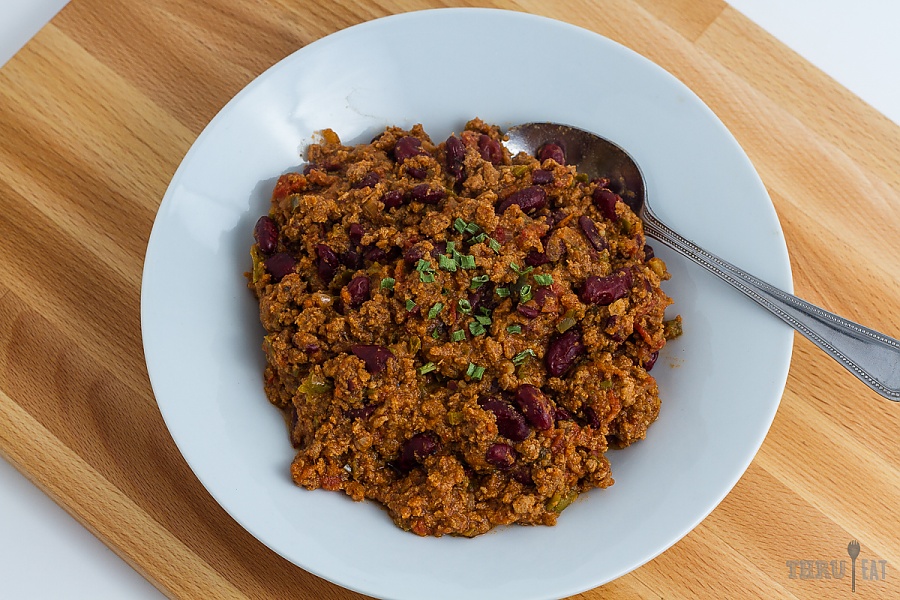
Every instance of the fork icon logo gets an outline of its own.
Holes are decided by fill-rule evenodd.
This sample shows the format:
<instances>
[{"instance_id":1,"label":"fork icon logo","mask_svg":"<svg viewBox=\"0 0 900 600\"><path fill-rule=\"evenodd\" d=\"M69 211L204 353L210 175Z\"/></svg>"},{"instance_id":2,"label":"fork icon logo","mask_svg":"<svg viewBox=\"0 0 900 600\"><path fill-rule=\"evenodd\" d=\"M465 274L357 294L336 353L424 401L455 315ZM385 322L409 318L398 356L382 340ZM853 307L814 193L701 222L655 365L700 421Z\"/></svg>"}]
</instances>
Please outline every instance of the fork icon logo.
<instances>
[{"instance_id":1,"label":"fork icon logo","mask_svg":"<svg viewBox=\"0 0 900 600\"><path fill-rule=\"evenodd\" d=\"M856 561L860 552L860 545L855 539L848 544L847 551L852 561L851 574L851 591L855 593L856 583Z\"/></svg>"}]
</instances>

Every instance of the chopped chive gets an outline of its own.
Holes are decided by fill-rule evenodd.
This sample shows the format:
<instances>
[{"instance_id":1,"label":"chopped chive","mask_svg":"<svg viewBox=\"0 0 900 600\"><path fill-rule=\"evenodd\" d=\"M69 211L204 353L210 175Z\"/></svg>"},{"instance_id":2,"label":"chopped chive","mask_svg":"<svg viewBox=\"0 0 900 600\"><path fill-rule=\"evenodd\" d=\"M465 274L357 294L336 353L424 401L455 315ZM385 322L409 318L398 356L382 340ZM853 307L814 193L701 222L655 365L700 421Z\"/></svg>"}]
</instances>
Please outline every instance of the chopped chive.
<instances>
[{"instance_id":1,"label":"chopped chive","mask_svg":"<svg viewBox=\"0 0 900 600\"><path fill-rule=\"evenodd\" d=\"M500 243L496 240L493 238L488 237L488 240L489 246L494 252L499 254L501 247Z\"/></svg>"},{"instance_id":2,"label":"chopped chive","mask_svg":"<svg viewBox=\"0 0 900 600\"><path fill-rule=\"evenodd\" d=\"M446 252L450 254L451 256L455 251L455 242L453 241L448 241L446 244Z\"/></svg>"},{"instance_id":3,"label":"chopped chive","mask_svg":"<svg viewBox=\"0 0 900 600\"><path fill-rule=\"evenodd\" d=\"M439 328L435 328L431 333L431 337L436 340L440 338L441 332Z\"/></svg>"},{"instance_id":4,"label":"chopped chive","mask_svg":"<svg viewBox=\"0 0 900 600\"><path fill-rule=\"evenodd\" d=\"M459 299L458 304L459 311L465 314L471 314L472 308L470 302L466 299Z\"/></svg>"},{"instance_id":5,"label":"chopped chive","mask_svg":"<svg viewBox=\"0 0 900 600\"><path fill-rule=\"evenodd\" d=\"M457 230L460 233L465 233L466 229L468 225L462 218L457 217L453 224L453 228Z\"/></svg>"},{"instance_id":6,"label":"chopped chive","mask_svg":"<svg viewBox=\"0 0 900 600\"><path fill-rule=\"evenodd\" d=\"M544 286L548 286L553 283L553 279L552 275L548 274L538 274L534 275L534 279L539 285Z\"/></svg>"},{"instance_id":7,"label":"chopped chive","mask_svg":"<svg viewBox=\"0 0 900 600\"><path fill-rule=\"evenodd\" d=\"M467 224L465 228L465 232L474 235L480 232L481 230L480 226L473 222Z\"/></svg>"},{"instance_id":8,"label":"chopped chive","mask_svg":"<svg viewBox=\"0 0 900 600\"><path fill-rule=\"evenodd\" d=\"M506 287L500 287L495 289L495 293L499 296L503 298L508 297L510 294L510 290Z\"/></svg>"},{"instance_id":9,"label":"chopped chive","mask_svg":"<svg viewBox=\"0 0 900 600\"><path fill-rule=\"evenodd\" d=\"M438 261L439 259L439 268L452 272L455 272L457 269L457 265L456 261L449 257L444 255L440 255Z\"/></svg>"},{"instance_id":10,"label":"chopped chive","mask_svg":"<svg viewBox=\"0 0 900 600\"><path fill-rule=\"evenodd\" d=\"M533 267L520 268L515 262L510 263L510 268L515 272L520 275L530 273L533 269Z\"/></svg>"},{"instance_id":11,"label":"chopped chive","mask_svg":"<svg viewBox=\"0 0 900 600\"><path fill-rule=\"evenodd\" d=\"M428 313L428 319L434 319L440 313L443 308L443 304L439 302L434 304L431 308Z\"/></svg>"},{"instance_id":12,"label":"chopped chive","mask_svg":"<svg viewBox=\"0 0 900 600\"><path fill-rule=\"evenodd\" d=\"M465 269L471 269L476 268L475 256L470 255L459 255L458 260L460 268Z\"/></svg>"},{"instance_id":13,"label":"chopped chive","mask_svg":"<svg viewBox=\"0 0 900 600\"><path fill-rule=\"evenodd\" d=\"M405 304L406 308L407 311L410 312L415 309L416 305L414 301L411 299L407 299Z\"/></svg>"},{"instance_id":14,"label":"chopped chive","mask_svg":"<svg viewBox=\"0 0 900 600\"><path fill-rule=\"evenodd\" d=\"M512 362L517 366L521 365L526 361L529 356L534 357L537 355L533 350L529 348L517 354L512 358Z\"/></svg>"},{"instance_id":15,"label":"chopped chive","mask_svg":"<svg viewBox=\"0 0 900 600\"><path fill-rule=\"evenodd\" d=\"M491 317L484 315L476 315L475 318L477 322L484 326L489 326L492 322Z\"/></svg>"},{"instance_id":16,"label":"chopped chive","mask_svg":"<svg viewBox=\"0 0 900 600\"><path fill-rule=\"evenodd\" d=\"M471 321L468 326L470 332L473 336L477 336L482 335L486 332L486 330L483 324L477 321Z\"/></svg>"},{"instance_id":17,"label":"chopped chive","mask_svg":"<svg viewBox=\"0 0 900 600\"><path fill-rule=\"evenodd\" d=\"M464 341L466 336L464 330L461 329L456 331L452 332L451 336L451 340L455 342Z\"/></svg>"},{"instance_id":18,"label":"chopped chive","mask_svg":"<svg viewBox=\"0 0 900 600\"><path fill-rule=\"evenodd\" d=\"M483 243L487 238L487 234L483 232L472 238L472 242L475 243Z\"/></svg>"},{"instance_id":19,"label":"chopped chive","mask_svg":"<svg viewBox=\"0 0 900 600\"><path fill-rule=\"evenodd\" d=\"M522 329L521 325L517 324L507 326L506 330L508 333L515 334L520 334L522 333Z\"/></svg>"},{"instance_id":20,"label":"chopped chive","mask_svg":"<svg viewBox=\"0 0 900 600\"><path fill-rule=\"evenodd\" d=\"M485 372L485 367L479 366L475 364L470 362L465 375L473 379L480 380Z\"/></svg>"},{"instance_id":21,"label":"chopped chive","mask_svg":"<svg viewBox=\"0 0 900 600\"><path fill-rule=\"evenodd\" d=\"M522 303L529 301L532 297L532 287L527 284L521 287L520 292L520 299Z\"/></svg>"},{"instance_id":22,"label":"chopped chive","mask_svg":"<svg viewBox=\"0 0 900 600\"><path fill-rule=\"evenodd\" d=\"M416 265L415 270L419 272L420 281L427 283L431 283L435 281L433 268L429 260L420 259Z\"/></svg>"},{"instance_id":23,"label":"chopped chive","mask_svg":"<svg viewBox=\"0 0 900 600\"><path fill-rule=\"evenodd\" d=\"M381 280L380 285L380 289L384 289L393 290L396 280L390 277L386 277Z\"/></svg>"},{"instance_id":24,"label":"chopped chive","mask_svg":"<svg viewBox=\"0 0 900 600\"><path fill-rule=\"evenodd\" d=\"M437 368L433 362L429 362L419 368L419 374L424 375L431 372L435 371Z\"/></svg>"},{"instance_id":25,"label":"chopped chive","mask_svg":"<svg viewBox=\"0 0 900 600\"><path fill-rule=\"evenodd\" d=\"M476 276L471 279L470 289L477 289L489 281L490 279L489 275L485 274L480 276Z\"/></svg>"}]
</instances>

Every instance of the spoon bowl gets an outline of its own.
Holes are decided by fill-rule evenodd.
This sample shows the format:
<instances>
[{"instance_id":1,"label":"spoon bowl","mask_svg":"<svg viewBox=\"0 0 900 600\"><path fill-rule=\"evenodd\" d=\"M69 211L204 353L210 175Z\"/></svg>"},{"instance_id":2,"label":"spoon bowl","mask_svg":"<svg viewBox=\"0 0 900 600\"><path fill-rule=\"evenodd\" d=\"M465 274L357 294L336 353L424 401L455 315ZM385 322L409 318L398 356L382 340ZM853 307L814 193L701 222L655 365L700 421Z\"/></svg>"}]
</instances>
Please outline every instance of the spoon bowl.
<instances>
[{"instance_id":1,"label":"spoon bowl","mask_svg":"<svg viewBox=\"0 0 900 600\"><path fill-rule=\"evenodd\" d=\"M750 298L802 334L826 352L877 393L890 400L900 403L900 341L836 315L762 281L683 237L663 223L652 211L647 197L643 174L637 163L623 148L601 136L575 127L552 123L529 123L509 128L505 145L514 155L521 152L536 156L545 144L554 143L562 148L567 162L592 178L605 177L610 180L610 189L618 194L644 222L644 234L663 243L681 255L706 269Z\"/></svg>"}]
</instances>

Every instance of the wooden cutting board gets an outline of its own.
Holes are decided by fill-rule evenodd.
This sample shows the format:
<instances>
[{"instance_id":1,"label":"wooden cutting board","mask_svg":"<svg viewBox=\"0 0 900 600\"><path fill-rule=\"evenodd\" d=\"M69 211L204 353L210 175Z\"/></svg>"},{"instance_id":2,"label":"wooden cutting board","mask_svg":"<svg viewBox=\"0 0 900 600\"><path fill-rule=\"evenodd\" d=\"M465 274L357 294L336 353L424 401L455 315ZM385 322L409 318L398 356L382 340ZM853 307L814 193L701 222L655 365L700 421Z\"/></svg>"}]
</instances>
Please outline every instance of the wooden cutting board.
<instances>
[{"instance_id":1,"label":"wooden cutting board","mask_svg":"<svg viewBox=\"0 0 900 600\"><path fill-rule=\"evenodd\" d=\"M359 596L312 576L275 555L229 518L194 477L169 436L154 401L142 355L139 308L142 261L153 219L171 176L196 136L227 100L270 65L300 47L346 26L395 12L469 3L414 1L306 3L225 0L175 1L74 0L0 71L0 453L171 598L353 598ZM613 38L663 66L688 85L716 112L746 150L768 188L785 230L798 296L900 338L900 129L719 0L523 0L478 3L556 17ZM878 397L801 337L797 339L787 389L770 433L750 468L724 502L682 541L640 569L578 597L709 598L845 598L851 593L849 579L824 579L832 561L847 560L847 542L858 539L862 547L856 595L867 598L900 596L900 446L900 407Z\"/></svg>"}]
</instances>

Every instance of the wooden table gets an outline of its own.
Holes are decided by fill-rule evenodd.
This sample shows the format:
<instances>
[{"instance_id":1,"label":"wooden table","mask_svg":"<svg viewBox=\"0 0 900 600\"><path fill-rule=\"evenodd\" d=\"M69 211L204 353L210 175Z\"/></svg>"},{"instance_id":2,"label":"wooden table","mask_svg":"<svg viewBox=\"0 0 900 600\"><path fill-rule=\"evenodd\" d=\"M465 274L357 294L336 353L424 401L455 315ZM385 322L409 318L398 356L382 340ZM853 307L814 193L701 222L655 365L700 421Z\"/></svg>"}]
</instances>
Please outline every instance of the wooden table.
<instances>
[{"instance_id":1,"label":"wooden table","mask_svg":"<svg viewBox=\"0 0 900 600\"><path fill-rule=\"evenodd\" d=\"M300 47L344 27L393 12L466 3L406 0L374 3L350 0L318 4L262 1L74 0L0 72L0 453L169 596L183 598L350 598L359 596L312 576L275 555L229 518L194 477L169 436L154 401L142 356L139 311L142 260L155 213L174 170L196 136L227 100L271 64ZM768 188L786 233L798 296L900 338L900 129L719 0L569 0L553 3L523 0L479 4L554 16L613 38L663 66L692 88L725 122L749 155ZM900 407L883 400L798 336L786 391L772 429L757 457L731 494L700 526L659 557L628 575L578 597L804 597L848 597L850 580L817 579L831 560L847 559L847 542L859 539L870 577L857 583L858 597L896 597L900 592L900 520L895 513L900 497Z\"/></svg>"}]
</instances>

